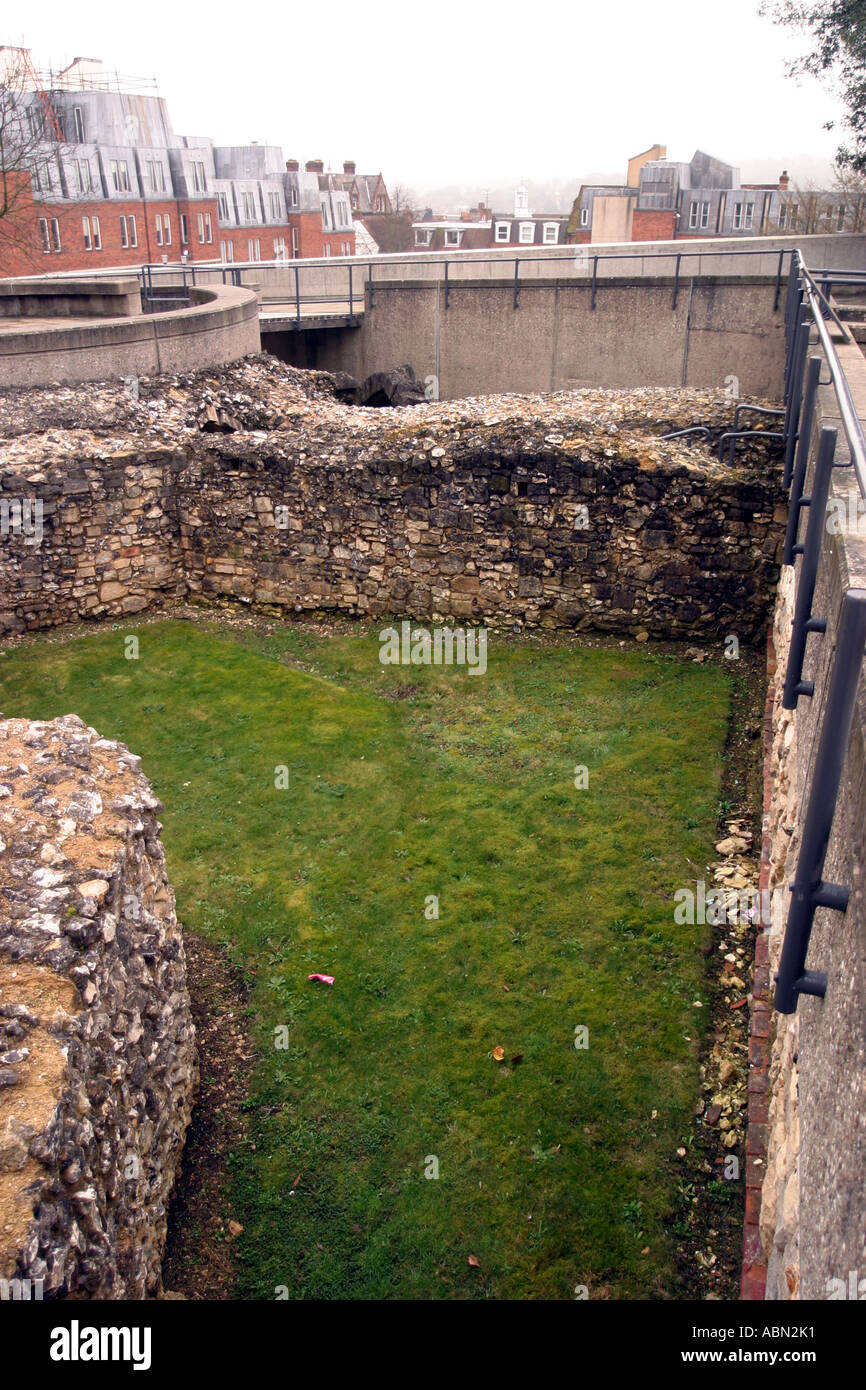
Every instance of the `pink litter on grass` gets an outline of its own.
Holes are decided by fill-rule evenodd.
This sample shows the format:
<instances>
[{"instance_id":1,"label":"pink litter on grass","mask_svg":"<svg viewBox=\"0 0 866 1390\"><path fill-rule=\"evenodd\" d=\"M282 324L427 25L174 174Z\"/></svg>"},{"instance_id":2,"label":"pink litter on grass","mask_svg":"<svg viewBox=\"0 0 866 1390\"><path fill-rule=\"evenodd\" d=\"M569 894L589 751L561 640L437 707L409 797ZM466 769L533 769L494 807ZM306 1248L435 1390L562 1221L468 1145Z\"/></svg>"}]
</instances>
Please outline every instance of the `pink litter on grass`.
<instances>
[{"instance_id":1,"label":"pink litter on grass","mask_svg":"<svg viewBox=\"0 0 866 1390\"><path fill-rule=\"evenodd\" d=\"M309 981L319 981L329 985L333 985L336 977L320 973L313 973L308 976Z\"/></svg>"}]
</instances>

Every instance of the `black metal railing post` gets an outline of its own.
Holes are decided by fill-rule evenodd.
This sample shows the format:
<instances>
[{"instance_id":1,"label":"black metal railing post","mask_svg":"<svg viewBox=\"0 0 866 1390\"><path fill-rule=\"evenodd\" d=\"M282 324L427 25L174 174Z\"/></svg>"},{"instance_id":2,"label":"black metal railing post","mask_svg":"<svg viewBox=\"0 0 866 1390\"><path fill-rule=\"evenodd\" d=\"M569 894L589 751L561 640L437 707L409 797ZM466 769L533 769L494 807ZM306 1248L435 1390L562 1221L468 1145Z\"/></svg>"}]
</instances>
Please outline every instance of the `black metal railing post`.
<instances>
[{"instance_id":1,"label":"black metal railing post","mask_svg":"<svg viewBox=\"0 0 866 1390\"><path fill-rule=\"evenodd\" d=\"M449 281L449 264L447 258L444 263L444 307L447 312L449 305L450 288Z\"/></svg>"},{"instance_id":2,"label":"black metal railing post","mask_svg":"<svg viewBox=\"0 0 866 1390\"><path fill-rule=\"evenodd\" d=\"M812 633L824 633L827 620L812 617L812 608L823 533L826 523L826 515L837 436L836 428L824 427L821 431L811 493L808 497L809 520L802 550L802 561L797 588L794 617L782 701L783 709L795 709L800 695L811 697L814 693L814 683L801 679L808 635ZM807 500L804 496L800 501L804 506Z\"/></svg>"},{"instance_id":3,"label":"black metal railing post","mask_svg":"<svg viewBox=\"0 0 866 1390\"><path fill-rule=\"evenodd\" d=\"M783 483L786 488L790 485L794 455L798 438L805 366L810 336L809 310L804 305L798 316L794 347L791 362L791 377L785 426L785 433L787 442L783 478Z\"/></svg>"},{"instance_id":4,"label":"black metal railing post","mask_svg":"<svg viewBox=\"0 0 866 1390\"><path fill-rule=\"evenodd\" d=\"M774 1007L783 1014L794 1013L800 993L824 998L827 984L826 973L805 969L815 911L819 906L845 913L850 896L847 886L823 882L823 872L855 706L866 639L866 589L850 589L842 600L834 662L814 766L814 773L803 828L779 968L775 978Z\"/></svg>"},{"instance_id":5,"label":"black metal railing post","mask_svg":"<svg viewBox=\"0 0 866 1390\"><path fill-rule=\"evenodd\" d=\"M517 310L519 303L519 258L515 258L514 268L513 291L513 308Z\"/></svg>"},{"instance_id":6,"label":"black metal railing post","mask_svg":"<svg viewBox=\"0 0 866 1390\"><path fill-rule=\"evenodd\" d=\"M783 566L793 564L795 555L802 552L802 547L797 544L800 513L804 506L810 506L810 501L803 494L810 450L816 400L822 362L819 356L813 355L808 362L804 397L802 407L798 442L792 476L788 515L782 562Z\"/></svg>"},{"instance_id":7,"label":"black metal railing post","mask_svg":"<svg viewBox=\"0 0 866 1390\"><path fill-rule=\"evenodd\" d=\"M779 254L775 286L773 310L774 313L778 311L780 294L780 288L785 252L783 248Z\"/></svg>"}]
</instances>

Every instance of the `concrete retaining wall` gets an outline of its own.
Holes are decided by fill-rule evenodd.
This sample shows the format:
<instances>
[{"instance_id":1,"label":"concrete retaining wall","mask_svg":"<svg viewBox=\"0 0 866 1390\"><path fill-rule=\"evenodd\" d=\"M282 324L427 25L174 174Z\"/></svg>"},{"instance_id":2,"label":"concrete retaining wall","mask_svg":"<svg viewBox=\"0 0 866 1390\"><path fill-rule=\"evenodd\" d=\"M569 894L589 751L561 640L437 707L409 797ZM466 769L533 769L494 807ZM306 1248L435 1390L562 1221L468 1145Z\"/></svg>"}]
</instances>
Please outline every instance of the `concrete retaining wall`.
<instances>
[{"instance_id":1,"label":"concrete retaining wall","mask_svg":"<svg viewBox=\"0 0 866 1390\"><path fill-rule=\"evenodd\" d=\"M461 281L451 288L447 310L443 285L414 282L376 286L359 327L262 336L264 346L295 366L346 371L359 379L397 364L409 363L421 379L436 378L441 399L505 392L546 392L584 386L633 387L650 385L724 387L735 377L740 394L775 400L781 391L785 357L782 296L774 313L775 280L715 276L681 281L674 309L672 277L606 279L598 288L594 310L587 281L535 279L521 288L517 310L509 281Z\"/></svg>"},{"instance_id":2,"label":"concrete retaining wall","mask_svg":"<svg viewBox=\"0 0 866 1390\"><path fill-rule=\"evenodd\" d=\"M228 363L260 350L257 297L253 290L217 286L191 291L197 301L192 307L154 314L103 319L68 326L52 325L0 332L0 388L71 383L192 370Z\"/></svg>"},{"instance_id":3,"label":"concrete retaining wall","mask_svg":"<svg viewBox=\"0 0 866 1390\"><path fill-rule=\"evenodd\" d=\"M138 278L131 276L114 278L98 277L83 279L30 279L0 280L0 318L39 317L128 317L141 312L141 300Z\"/></svg>"}]
</instances>

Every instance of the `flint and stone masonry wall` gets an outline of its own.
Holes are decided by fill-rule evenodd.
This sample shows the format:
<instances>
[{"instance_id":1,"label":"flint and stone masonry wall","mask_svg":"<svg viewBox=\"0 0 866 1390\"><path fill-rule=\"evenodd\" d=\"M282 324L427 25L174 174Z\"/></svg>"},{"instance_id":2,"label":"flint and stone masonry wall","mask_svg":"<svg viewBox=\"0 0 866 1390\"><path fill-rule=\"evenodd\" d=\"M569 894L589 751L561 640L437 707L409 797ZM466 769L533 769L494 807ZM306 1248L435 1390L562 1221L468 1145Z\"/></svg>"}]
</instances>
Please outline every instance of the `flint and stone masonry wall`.
<instances>
[{"instance_id":1,"label":"flint and stone masonry wall","mask_svg":"<svg viewBox=\"0 0 866 1390\"><path fill-rule=\"evenodd\" d=\"M0 573L0 633L42 628L85 618L132 614L179 596L226 597L296 611L336 610L355 615L401 614L421 618L508 622L720 640L727 630L747 639L765 625L776 580L782 521L777 468L766 463L763 475L657 461L649 447L633 452L604 440L585 447L512 441L498 450L445 451L423 435L375 452L348 445L339 459L307 458L274 438L237 437L178 449L165 448L0 473L0 495L43 498L43 537L6 536Z\"/></svg>"},{"instance_id":2,"label":"flint and stone masonry wall","mask_svg":"<svg viewBox=\"0 0 866 1390\"><path fill-rule=\"evenodd\" d=\"M30 1296L138 1299L158 1293L169 1197L178 1171L197 1075L184 952L156 817L160 806L135 758L123 745L102 738L73 714L47 722L0 718L0 1281L31 1280Z\"/></svg>"},{"instance_id":3,"label":"flint and stone masonry wall","mask_svg":"<svg viewBox=\"0 0 866 1390\"><path fill-rule=\"evenodd\" d=\"M824 1000L801 995L794 1015L772 1014L765 1163L760 1219L767 1299L866 1298L866 1103L866 873L866 669L864 665L823 878L851 889L846 913L817 909L806 967L826 972L829 982ZM815 682L815 697L800 699L795 712L781 708L795 597L794 571L783 569L773 619L773 640L777 661L767 782L772 789L765 824L765 845L773 903L773 926L768 940L769 985L778 966L806 807L813 776L819 728L834 652L841 596L849 588L866 588L866 524L851 470L836 469L831 496L838 504L824 539L812 613L828 619L827 633L809 636L803 676ZM866 415L866 363L853 343L838 348L862 418ZM830 389L820 392L815 430L827 425L840 427ZM855 524L834 530L841 513Z\"/></svg>"}]
</instances>

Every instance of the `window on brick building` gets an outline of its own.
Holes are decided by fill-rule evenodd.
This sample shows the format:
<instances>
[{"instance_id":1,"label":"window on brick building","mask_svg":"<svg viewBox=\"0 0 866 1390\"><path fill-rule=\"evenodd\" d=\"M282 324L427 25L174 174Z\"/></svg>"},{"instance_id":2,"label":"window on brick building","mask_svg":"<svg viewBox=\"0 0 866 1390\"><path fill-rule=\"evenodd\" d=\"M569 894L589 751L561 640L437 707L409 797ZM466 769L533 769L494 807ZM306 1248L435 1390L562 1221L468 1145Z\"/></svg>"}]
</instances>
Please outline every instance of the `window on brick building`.
<instances>
[{"instance_id":1,"label":"window on brick building","mask_svg":"<svg viewBox=\"0 0 866 1390\"><path fill-rule=\"evenodd\" d=\"M131 247L136 248L138 244L136 218L133 214L128 217L129 238Z\"/></svg>"},{"instance_id":2,"label":"window on brick building","mask_svg":"<svg viewBox=\"0 0 866 1390\"><path fill-rule=\"evenodd\" d=\"M187 244L189 240L188 229L188 220L186 214L180 214L180 235L182 244Z\"/></svg>"},{"instance_id":3,"label":"window on brick building","mask_svg":"<svg viewBox=\"0 0 866 1390\"><path fill-rule=\"evenodd\" d=\"M271 192L269 195L270 211L272 220L277 221L281 219L282 215L282 206L279 193Z\"/></svg>"},{"instance_id":4,"label":"window on brick building","mask_svg":"<svg viewBox=\"0 0 866 1390\"><path fill-rule=\"evenodd\" d=\"M193 183L195 191L206 191L205 167L203 162L199 161L192 161Z\"/></svg>"},{"instance_id":5,"label":"window on brick building","mask_svg":"<svg viewBox=\"0 0 866 1390\"><path fill-rule=\"evenodd\" d=\"M200 242L204 242L204 217L202 213L197 214L197 220L198 238Z\"/></svg>"},{"instance_id":6,"label":"window on brick building","mask_svg":"<svg viewBox=\"0 0 866 1390\"><path fill-rule=\"evenodd\" d=\"M324 248L324 255L326 258L330 258L332 253L330 243L325 243Z\"/></svg>"},{"instance_id":7,"label":"window on brick building","mask_svg":"<svg viewBox=\"0 0 866 1390\"><path fill-rule=\"evenodd\" d=\"M708 226L709 214L709 202L693 200L690 205L689 218L689 226L691 230L700 229L706 229Z\"/></svg>"},{"instance_id":8,"label":"window on brick building","mask_svg":"<svg viewBox=\"0 0 866 1390\"><path fill-rule=\"evenodd\" d=\"M242 195L243 214L246 222L258 222L256 206L255 193L244 191Z\"/></svg>"},{"instance_id":9,"label":"window on brick building","mask_svg":"<svg viewBox=\"0 0 866 1390\"><path fill-rule=\"evenodd\" d=\"M90 221L89 217L82 217L82 227L85 251L89 252L93 250L92 243Z\"/></svg>"},{"instance_id":10,"label":"window on brick building","mask_svg":"<svg viewBox=\"0 0 866 1390\"><path fill-rule=\"evenodd\" d=\"M523 222L519 224L519 239L520 243L533 243L535 234L535 224L531 222Z\"/></svg>"},{"instance_id":11,"label":"window on brick building","mask_svg":"<svg viewBox=\"0 0 866 1390\"><path fill-rule=\"evenodd\" d=\"M155 216L155 227L156 243L159 247L163 245L163 234L162 217L160 213Z\"/></svg>"},{"instance_id":12,"label":"window on brick building","mask_svg":"<svg viewBox=\"0 0 866 1390\"><path fill-rule=\"evenodd\" d=\"M54 252L60 252L62 249L60 227L58 219L50 218L52 247Z\"/></svg>"},{"instance_id":13,"label":"window on brick building","mask_svg":"<svg viewBox=\"0 0 866 1390\"><path fill-rule=\"evenodd\" d=\"M384 196L376 196L375 204L377 212L382 213L386 212L385 200Z\"/></svg>"},{"instance_id":14,"label":"window on brick building","mask_svg":"<svg viewBox=\"0 0 866 1390\"><path fill-rule=\"evenodd\" d=\"M120 216L120 230L121 244L122 248L127 249L129 246L129 241L127 220L127 216Z\"/></svg>"},{"instance_id":15,"label":"window on brick building","mask_svg":"<svg viewBox=\"0 0 866 1390\"><path fill-rule=\"evenodd\" d=\"M221 241L220 246L222 262L234 262L234 245L232 240L227 241Z\"/></svg>"},{"instance_id":16,"label":"window on brick building","mask_svg":"<svg viewBox=\"0 0 866 1390\"><path fill-rule=\"evenodd\" d=\"M45 218L39 218L39 227L43 254L44 253L50 254L51 250L51 243L48 220Z\"/></svg>"},{"instance_id":17,"label":"window on brick building","mask_svg":"<svg viewBox=\"0 0 866 1390\"><path fill-rule=\"evenodd\" d=\"M75 143L83 144L85 139L84 134L84 128L82 107L73 107L72 113L73 119L73 134Z\"/></svg>"},{"instance_id":18,"label":"window on brick building","mask_svg":"<svg viewBox=\"0 0 866 1390\"><path fill-rule=\"evenodd\" d=\"M494 238L497 243L508 243L510 235L510 223L504 222L497 222L495 226L495 234Z\"/></svg>"},{"instance_id":19,"label":"window on brick building","mask_svg":"<svg viewBox=\"0 0 866 1390\"><path fill-rule=\"evenodd\" d=\"M543 242L546 244L556 244L558 240L558 223L545 223L543 227Z\"/></svg>"},{"instance_id":20,"label":"window on brick building","mask_svg":"<svg viewBox=\"0 0 866 1390\"><path fill-rule=\"evenodd\" d=\"M164 214L163 218L164 226L164 239L166 245L171 245L172 241L172 235L170 218L168 214Z\"/></svg>"},{"instance_id":21,"label":"window on brick building","mask_svg":"<svg viewBox=\"0 0 866 1390\"><path fill-rule=\"evenodd\" d=\"M291 189L291 204L294 208L299 205L299 193L297 188L293 186Z\"/></svg>"},{"instance_id":22,"label":"window on brick building","mask_svg":"<svg viewBox=\"0 0 866 1390\"><path fill-rule=\"evenodd\" d=\"M446 229L445 234L445 242L446 246L459 246L462 238L462 234L459 230L453 229Z\"/></svg>"},{"instance_id":23,"label":"window on brick building","mask_svg":"<svg viewBox=\"0 0 866 1390\"><path fill-rule=\"evenodd\" d=\"M415 233L415 244L418 246L430 246L433 235L433 228L416 228Z\"/></svg>"},{"instance_id":24,"label":"window on brick building","mask_svg":"<svg viewBox=\"0 0 866 1390\"><path fill-rule=\"evenodd\" d=\"M92 219L92 226L93 244L94 250L102 250L100 222L98 217L94 216Z\"/></svg>"},{"instance_id":25,"label":"window on brick building","mask_svg":"<svg viewBox=\"0 0 866 1390\"><path fill-rule=\"evenodd\" d=\"M287 247L285 237L273 238L273 251L274 259L281 260L287 258Z\"/></svg>"},{"instance_id":26,"label":"window on brick building","mask_svg":"<svg viewBox=\"0 0 866 1390\"><path fill-rule=\"evenodd\" d=\"M588 227L590 219L590 211L589 207L585 207L580 210L580 227Z\"/></svg>"},{"instance_id":27,"label":"window on brick building","mask_svg":"<svg viewBox=\"0 0 866 1390\"><path fill-rule=\"evenodd\" d=\"M38 193L42 191L41 179L39 171L36 167L30 170L30 173L32 189L34 193Z\"/></svg>"},{"instance_id":28,"label":"window on brick building","mask_svg":"<svg viewBox=\"0 0 866 1390\"><path fill-rule=\"evenodd\" d=\"M218 209L218 217L221 222L229 222L229 209L227 195L224 193L217 193Z\"/></svg>"},{"instance_id":29,"label":"window on brick building","mask_svg":"<svg viewBox=\"0 0 866 1390\"><path fill-rule=\"evenodd\" d=\"M291 231L292 243L292 258L297 260L299 247L298 230L294 226Z\"/></svg>"},{"instance_id":30,"label":"window on brick building","mask_svg":"<svg viewBox=\"0 0 866 1390\"><path fill-rule=\"evenodd\" d=\"M259 261L261 258L261 246L260 239L252 239L247 242L248 250L248 261Z\"/></svg>"},{"instance_id":31,"label":"window on brick building","mask_svg":"<svg viewBox=\"0 0 866 1390\"><path fill-rule=\"evenodd\" d=\"M212 223L212 218L209 212L204 215L205 229L205 235L204 239L207 244L211 244L213 240Z\"/></svg>"},{"instance_id":32,"label":"window on brick building","mask_svg":"<svg viewBox=\"0 0 866 1390\"><path fill-rule=\"evenodd\" d=\"M129 177L128 164L126 160L112 160L110 163L110 169L113 187L115 191L122 192L128 192L130 189L130 181Z\"/></svg>"}]
</instances>

